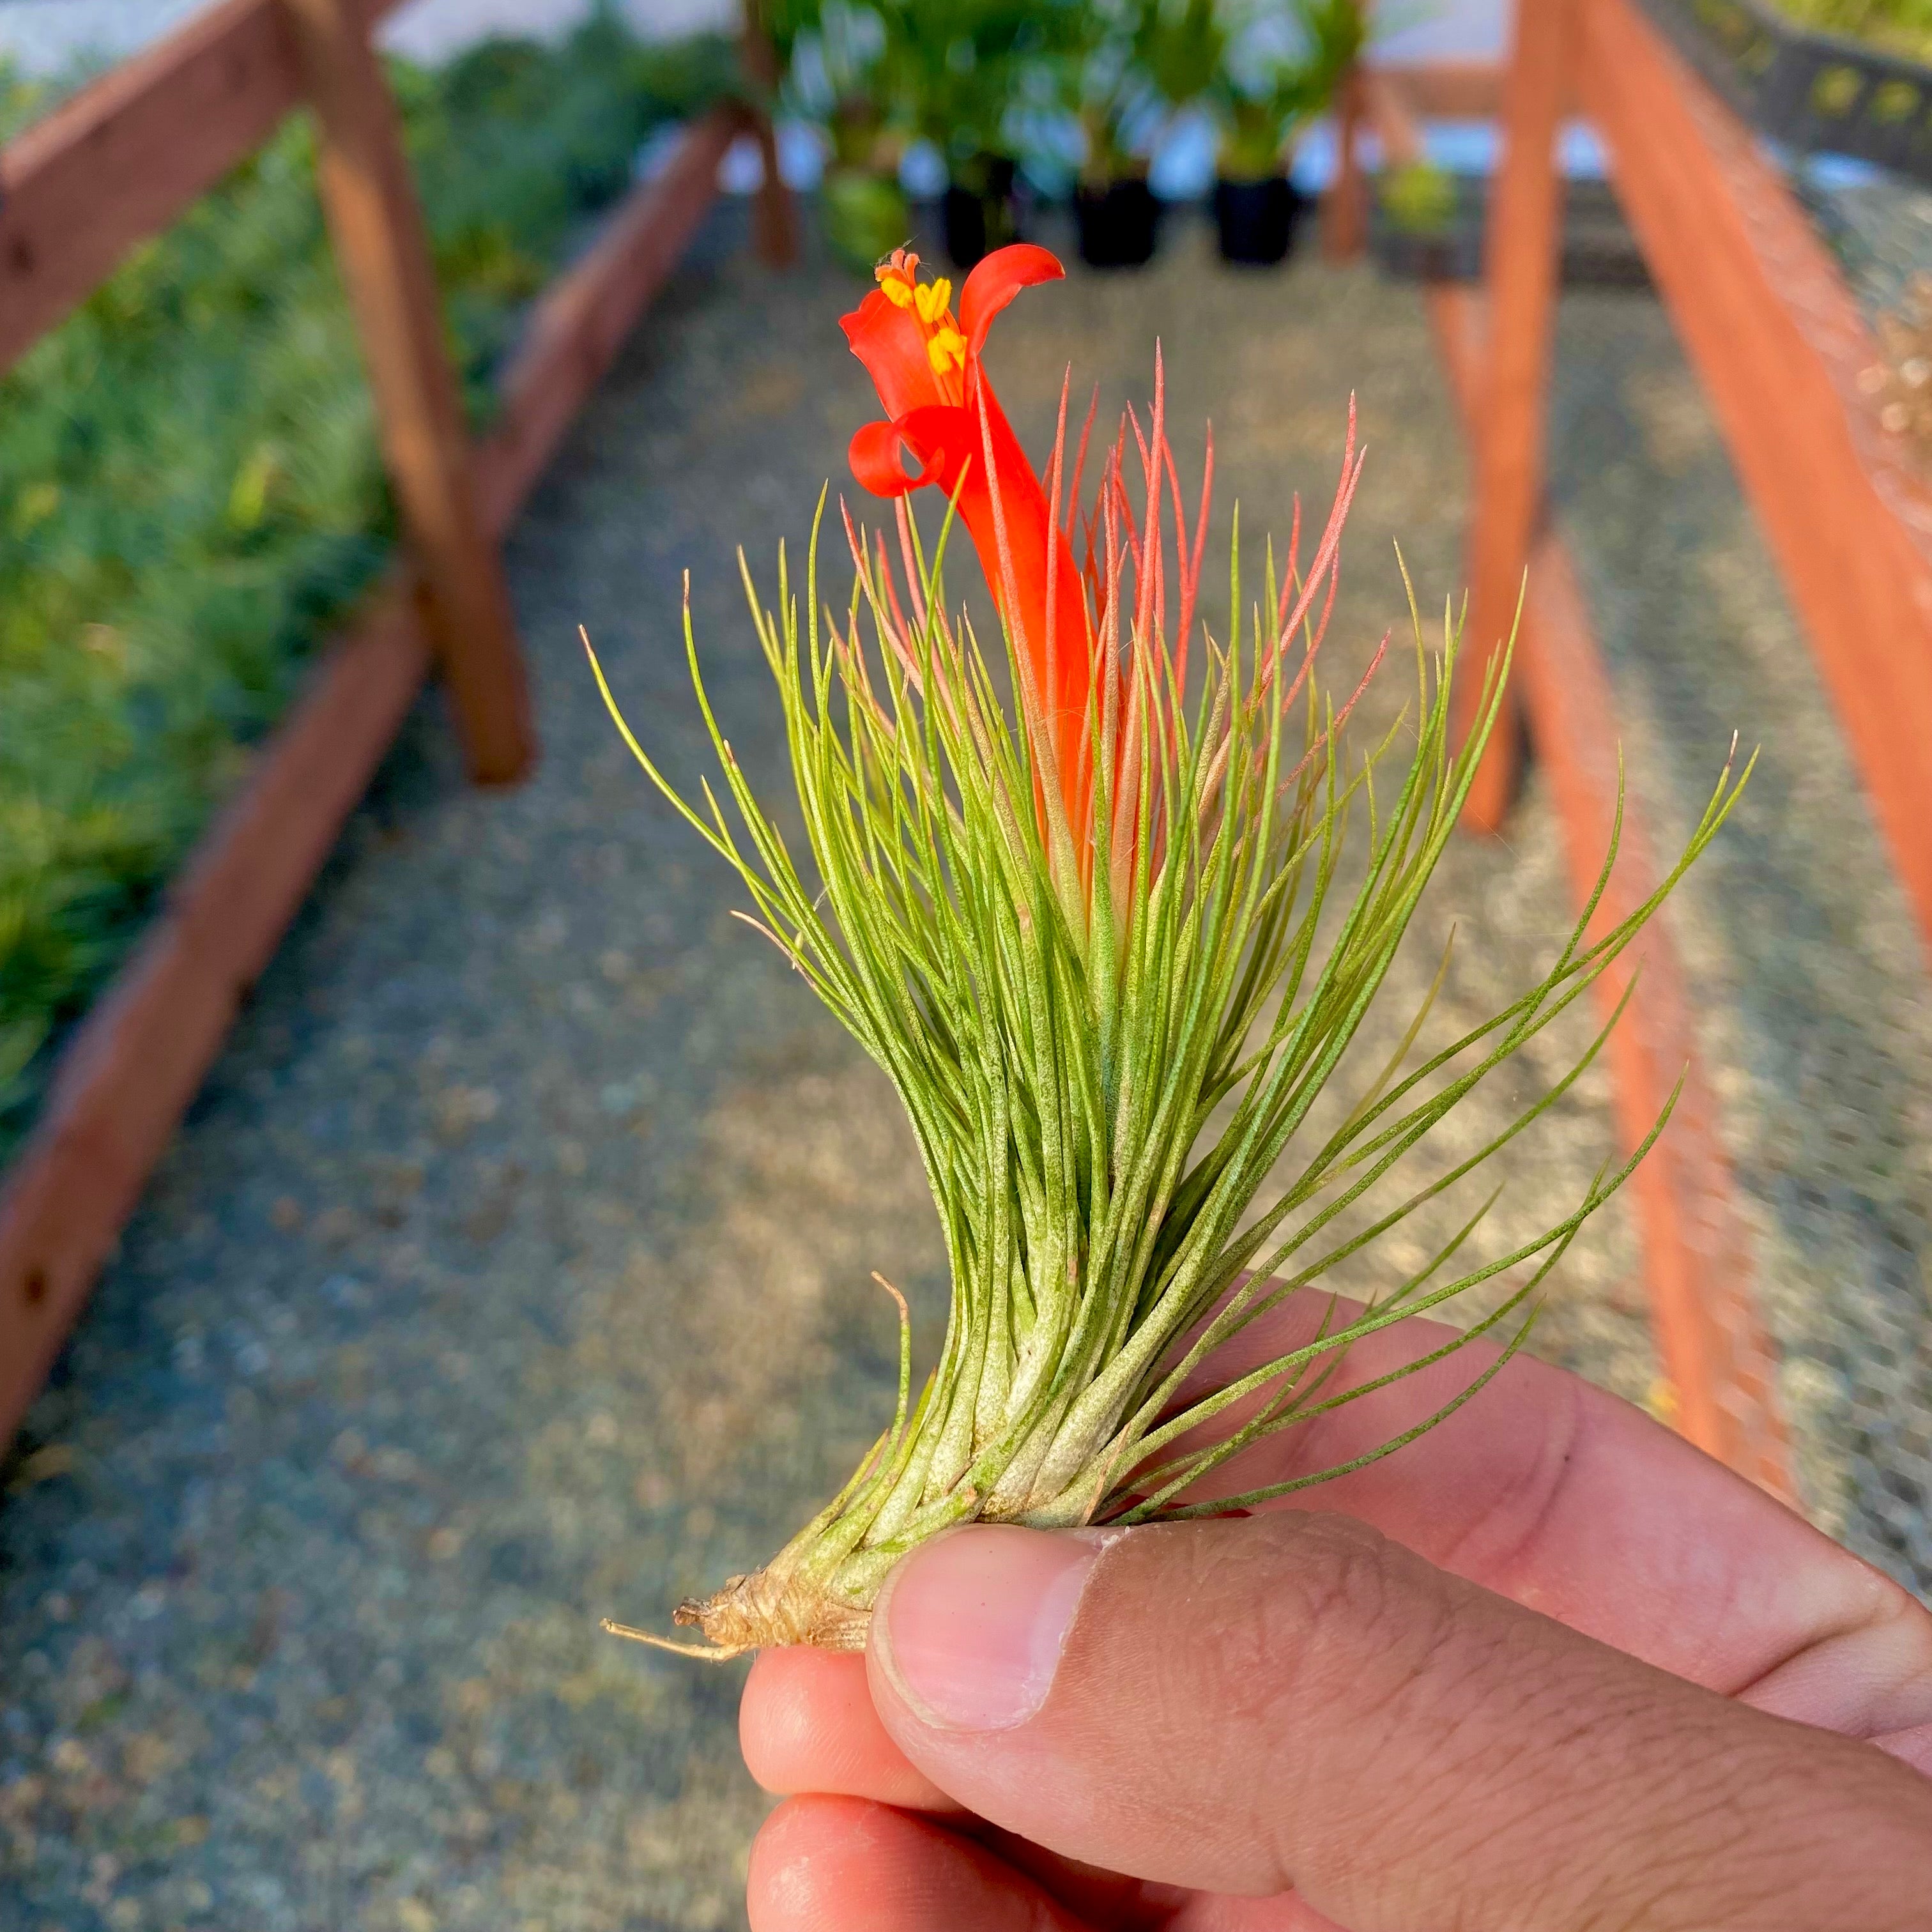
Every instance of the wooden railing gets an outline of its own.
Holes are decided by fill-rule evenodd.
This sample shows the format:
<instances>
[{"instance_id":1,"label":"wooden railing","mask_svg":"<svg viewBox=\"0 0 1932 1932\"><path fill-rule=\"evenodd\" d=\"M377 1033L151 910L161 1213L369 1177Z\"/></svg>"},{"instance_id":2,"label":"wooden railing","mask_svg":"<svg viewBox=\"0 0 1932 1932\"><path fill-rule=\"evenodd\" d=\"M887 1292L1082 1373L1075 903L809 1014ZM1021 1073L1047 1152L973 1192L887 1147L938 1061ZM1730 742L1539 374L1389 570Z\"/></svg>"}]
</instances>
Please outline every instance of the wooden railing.
<instances>
[{"instance_id":1,"label":"wooden railing","mask_svg":"<svg viewBox=\"0 0 1932 1932\"><path fill-rule=\"evenodd\" d=\"M501 416L480 448L470 446L442 346L440 308L396 114L368 34L395 0L224 0L69 100L0 153L0 369L8 366L88 295L136 244L163 229L304 104L318 121L318 187L359 331L388 472L407 537L405 555L322 659L286 719L256 754L250 776L191 857L132 958L68 1042L36 1126L0 1185L0 1444L17 1425L254 980L264 968L428 674L442 673L474 778L500 783L520 777L536 754L526 691L496 545L564 432L639 315L670 273L716 194L718 163L741 133L756 134L766 160L755 227L768 260L787 259L794 231L767 124L740 104L722 104L690 130L668 170L616 210L592 251L542 298L501 388Z\"/></svg>"},{"instance_id":2,"label":"wooden railing","mask_svg":"<svg viewBox=\"0 0 1932 1932\"><path fill-rule=\"evenodd\" d=\"M1396 162L1418 155L1424 116L1488 116L1502 124L1504 152L1493 190L1483 286L1431 286L1425 298L1474 454L1471 626L1478 646L1499 640L1523 595L1515 688L1528 741L1545 768L1580 890L1594 880L1617 800L1612 692L1564 544L1547 520L1542 470L1563 194L1552 141L1565 114L1585 114L1609 152L1612 182L1690 363L1700 376L1840 717L1856 767L1928 943L1932 928L1932 491L1880 424L1859 380L1879 359L1878 346L1820 238L1751 135L1666 46L1630 0L1519 0L1510 59L1503 67L1366 70L1365 116ZM1697 1062L1690 988L1666 932L1648 938L1642 980L1610 1049L1620 1132L1634 1144L1682 1072L1687 1084L1671 1126L1634 1183L1657 1342L1688 1435L1770 1488L1788 1492L1790 1474L1773 1363L1711 1086ZM1500 825L1516 791L1522 736L1497 734L1470 806L1480 829ZM1624 862L1599 916L1612 920L1643 897L1658 875L1638 801L1624 816Z\"/></svg>"}]
</instances>

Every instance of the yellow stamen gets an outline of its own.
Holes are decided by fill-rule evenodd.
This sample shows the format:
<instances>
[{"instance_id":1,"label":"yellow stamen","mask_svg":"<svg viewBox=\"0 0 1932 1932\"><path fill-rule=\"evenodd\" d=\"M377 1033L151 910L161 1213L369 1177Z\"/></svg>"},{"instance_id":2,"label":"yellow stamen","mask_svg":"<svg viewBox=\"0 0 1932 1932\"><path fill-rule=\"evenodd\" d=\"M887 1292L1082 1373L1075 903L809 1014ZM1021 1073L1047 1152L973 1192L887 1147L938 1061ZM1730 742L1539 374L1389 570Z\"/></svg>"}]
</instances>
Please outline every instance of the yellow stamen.
<instances>
[{"instance_id":1,"label":"yellow stamen","mask_svg":"<svg viewBox=\"0 0 1932 1932\"><path fill-rule=\"evenodd\" d=\"M964 365L966 347L965 338L954 328L942 326L929 339L927 346L929 360L935 374L942 376Z\"/></svg>"},{"instance_id":2,"label":"yellow stamen","mask_svg":"<svg viewBox=\"0 0 1932 1932\"><path fill-rule=\"evenodd\" d=\"M915 291L919 320L930 326L946 319L950 310L952 285L949 279L942 278L931 284L919 286Z\"/></svg>"},{"instance_id":3,"label":"yellow stamen","mask_svg":"<svg viewBox=\"0 0 1932 1932\"><path fill-rule=\"evenodd\" d=\"M916 274L920 259L916 254L902 248L896 248L887 259L875 266L874 278L890 301L902 309L914 307L916 298Z\"/></svg>"}]
</instances>

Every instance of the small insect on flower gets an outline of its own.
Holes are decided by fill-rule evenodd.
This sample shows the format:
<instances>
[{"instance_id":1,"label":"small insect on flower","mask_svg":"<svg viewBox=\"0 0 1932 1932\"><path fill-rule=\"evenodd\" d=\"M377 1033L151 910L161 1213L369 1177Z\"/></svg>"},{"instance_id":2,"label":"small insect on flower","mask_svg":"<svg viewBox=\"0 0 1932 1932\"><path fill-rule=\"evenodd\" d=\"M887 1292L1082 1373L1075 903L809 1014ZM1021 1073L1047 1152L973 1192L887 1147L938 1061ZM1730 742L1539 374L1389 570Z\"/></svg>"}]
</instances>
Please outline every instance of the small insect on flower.
<instances>
[{"instance_id":1,"label":"small insect on flower","mask_svg":"<svg viewBox=\"0 0 1932 1932\"><path fill-rule=\"evenodd\" d=\"M1386 1387L1342 1378L1350 1346L1399 1319L1505 1277L1499 1304L1414 1370L1492 1330L1508 1346L1452 1400L1349 1468L1414 1442L1496 1374L1526 1335L1537 1294L1581 1226L1626 1180L1666 1122L1540 1235L1480 1263L1463 1257L1480 1212L1420 1266L1384 1264L1384 1286L1357 1312L1325 1294L1326 1278L1501 1152L1571 1085L1604 1041L1474 1150L1412 1183L1396 1171L1456 1106L1588 991L1715 834L1749 775L1726 769L1678 865L1634 914L1593 934L1594 897L1549 972L1504 1010L1412 1066L1427 999L1394 1060L1365 1078L1346 1060L1451 832L1502 702L1507 650L1484 686L1478 728L1458 748L1449 725L1457 628L1449 616L1434 653L1415 621L1416 699L1402 724L1358 755L1344 733L1360 689L1336 706L1313 676L1336 592L1342 527L1362 472L1352 408L1335 499L1304 571L1298 503L1286 558L1246 604L1236 534L1226 638L1202 633L1190 680L1214 458L1210 440L1191 523L1168 438L1159 354L1151 410L1124 416L1081 506L1094 410L1068 464L1066 389L1045 474L1029 464L983 362L992 323L1022 290L1061 277L1050 253L1022 244L986 256L953 295L899 250L843 328L884 410L850 442L858 482L893 506L894 542L843 516L854 578L841 614L821 605L816 518L801 619L783 549L773 613L743 571L752 615L778 692L815 878L804 875L724 743L705 692L686 601L686 649L736 821L710 791L688 802L636 741L591 661L619 730L652 780L744 883L760 923L896 1086L931 1180L950 1268L951 1313L938 1363L915 1397L904 1300L897 1412L844 1490L762 1568L676 1612L706 1642L684 1645L612 1623L616 1633L709 1658L781 1643L860 1649L884 1577L920 1540L973 1519L1059 1527L1233 1513L1342 1472L1333 1468L1246 1488L1228 1464L1253 1443ZM940 564L953 527L964 526L998 614L1012 694L1010 708L969 616L946 603ZM1310 1291L1329 1310L1301 1346L1270 1355L1250 1326L1292 1294ZM945 506L929 547L909 500L929 488ZM1394 785L1375 776L1402 744L1412 748Z\"/></svg>"}]
</instances>

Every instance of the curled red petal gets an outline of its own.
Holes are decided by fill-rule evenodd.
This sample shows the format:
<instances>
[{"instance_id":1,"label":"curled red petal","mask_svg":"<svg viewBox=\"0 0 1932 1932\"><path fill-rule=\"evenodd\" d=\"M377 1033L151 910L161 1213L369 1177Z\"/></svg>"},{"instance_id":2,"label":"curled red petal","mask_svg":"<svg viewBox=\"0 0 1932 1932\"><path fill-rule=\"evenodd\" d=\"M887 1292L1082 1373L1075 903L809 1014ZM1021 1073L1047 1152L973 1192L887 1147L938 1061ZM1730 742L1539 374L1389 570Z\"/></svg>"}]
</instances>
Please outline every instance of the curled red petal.
<instances>
[{"instance_id":1,"label":"curled red petal","mask_svg":"<svg viewBox=\"0 0 1932 1932\"><path fill-rule=\"evenodd\" d=\"M855 478L872 495L888 498L901 496L939 478L938 465L910 441L899 424L874 421L862 425L854 435L848 448L848 459ZM923 466L920 474L909 474L904 467L902 452L909 449Z\"/></svg>"},{"instance_id":2,"label":"curled red petal","mask_svg":"<svg viewBox=\"0 0 1932 1932\"><path fill-rule=\"evenodd\" d=\"M886 415L895 421L916 408L945 402L939 379L932 368L924 336L912 311L895 305L880 290L874 290L856 309L841 319L852 351L870 374Z\"/></svg>"},{"instance_id":3,"label":"curled red petal","mask_svg":"<svg viewBox=\"0 0 1932 1932\"><path fill-rule=\"evenodd\" d=\"M967 339L969 356L976 356L982 349L992 320L1023 288L1064 278L1064 267L1050 250L1032 244L1016 243L986 255L969 274L962 292L958 311L962 330Z\"/></svg>"},{"instance_id":4,"label":"curled red petal","mask_svg":"<svg viewBox=\"0 0 1932 1932\"><path fill-rule=\"evenodd\" d=\"M908 412L892 426L896 433L924 467L922 481L937 484L949 497L954 493L968 464L979 454L979 439L972 414L963 407L944 403L921 406Z\"/></svg>"}]
</instances>

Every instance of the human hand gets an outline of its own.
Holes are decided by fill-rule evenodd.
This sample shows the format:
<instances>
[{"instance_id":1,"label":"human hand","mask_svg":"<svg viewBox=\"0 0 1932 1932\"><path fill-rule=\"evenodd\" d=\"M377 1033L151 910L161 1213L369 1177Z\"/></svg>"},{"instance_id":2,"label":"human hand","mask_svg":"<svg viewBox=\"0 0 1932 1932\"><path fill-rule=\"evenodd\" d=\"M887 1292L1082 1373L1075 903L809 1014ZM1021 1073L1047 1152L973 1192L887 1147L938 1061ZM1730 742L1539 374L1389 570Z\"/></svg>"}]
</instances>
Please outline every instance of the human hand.
<instances>
[{"instance_id":1,"label":"human hand","mask_svg":"<svg viewBox=\"0 0 1932 1932\"><path fill-rule=\"evenodd\" d=\"M1625 1405L1558 1371L1522 1358L1420 1444L1252 1520L1157 1526L1120 1536L974 1527L917 1551L888 1580L866 1658L775 1650L755 1664L740 1714L746 1761L766 1788L794 1796L770 1819L752 1853L749 1901L754 1932L1298 1932L1342 1923L1355 1932L1663 1928L1932 1927L1932 1616L1783 1508ZM1412 1418L1364 1402L1260 1445L1222 1474L1224 1494L1347 1459ZM1364 1380L1436 1345L1443 1331L1414 1322L1355 1350L1350 1372ZM1442 1402L1467 1361L1426 1370L1393 1391L1421 1415Z\"/></svg>"}]
</instances>

